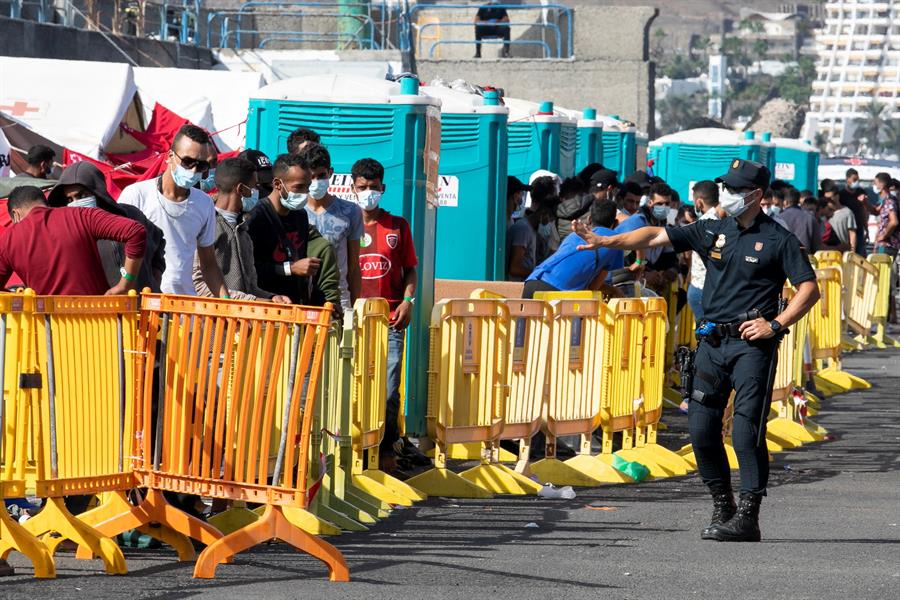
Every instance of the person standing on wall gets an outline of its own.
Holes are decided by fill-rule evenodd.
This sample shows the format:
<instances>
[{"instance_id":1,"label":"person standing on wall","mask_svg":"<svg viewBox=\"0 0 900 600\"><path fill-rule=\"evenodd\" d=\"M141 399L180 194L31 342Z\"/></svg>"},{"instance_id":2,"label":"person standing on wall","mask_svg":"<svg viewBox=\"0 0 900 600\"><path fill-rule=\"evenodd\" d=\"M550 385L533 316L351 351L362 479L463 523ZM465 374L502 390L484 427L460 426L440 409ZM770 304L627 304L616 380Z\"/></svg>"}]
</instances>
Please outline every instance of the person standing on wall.
<instances>
[{"instance_id":1,"label":"person standing on wall","mask_svg":"<svg viewBox=\"0 0 900 600\"><path fill-rule=\"evenodd\" d=\"M725 187L718 200L727 217L719 221L701 220L684 227L644 227L627 233L608 237L593 234L585 223L575 222L575 232L588 242L581 248L588 250L605 247L626 250L671 245L677 253L693 249L706 260L707 272L703 293L703 321L697 331L699 339L689 413L690 435L701 478L712 494L714 507L711 522L701 533L702 539L722 541L760 541L759 508L768 484L769 464L765 436L780 336L808 312L820 297L813 269L797 238L760 211L760 201L770 181L769 170L760 163L735 158L728 173L716 180ZM736 507L731 484L731 474L722 436L724 415L731 391L735 391L732 440L740 468L740 502ZM782 311L779 300L785 281L790 280L797 292Z\"/></svg>"}]
</instances>

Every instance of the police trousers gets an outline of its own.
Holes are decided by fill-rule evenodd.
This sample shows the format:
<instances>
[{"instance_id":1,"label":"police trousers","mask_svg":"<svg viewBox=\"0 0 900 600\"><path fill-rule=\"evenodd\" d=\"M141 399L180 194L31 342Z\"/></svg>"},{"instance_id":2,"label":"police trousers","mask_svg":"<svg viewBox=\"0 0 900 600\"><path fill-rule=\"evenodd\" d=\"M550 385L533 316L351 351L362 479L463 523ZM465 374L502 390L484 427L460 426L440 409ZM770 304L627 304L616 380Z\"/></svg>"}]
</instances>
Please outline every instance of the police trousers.
<instances>
[{"instance_id":1,"label":"police trousers","mask_svg":"<svg viewBox=\"0 0 900 600\"><path fill-rule=\"evenodd\" d=\"M694 395L689 407L689 425L692 444L702 481L712 488L719 487L731 488L730 468L723 441L723 420L731 390L735 392L733 417L732 444L738 459L741 484L740 491L764 495L769 475L769 465L765 431L771 400L771 375L777 361L777 343L775 339L760 340L751 342L732 337L724 337L716 347L703 339L698 346L695 361L694 390L702 393Z\"/></svg>"}]
</instances>

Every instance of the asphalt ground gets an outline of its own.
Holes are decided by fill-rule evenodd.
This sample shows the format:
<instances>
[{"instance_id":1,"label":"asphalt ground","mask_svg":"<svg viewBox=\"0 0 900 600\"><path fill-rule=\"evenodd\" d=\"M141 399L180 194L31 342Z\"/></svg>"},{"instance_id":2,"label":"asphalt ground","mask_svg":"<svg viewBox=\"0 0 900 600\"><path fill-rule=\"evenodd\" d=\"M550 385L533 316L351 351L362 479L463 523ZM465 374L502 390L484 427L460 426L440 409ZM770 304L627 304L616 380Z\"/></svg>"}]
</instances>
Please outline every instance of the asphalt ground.
<instances>
[{"instance_id":1,"label":"asphalt ground","mask_svg":"<svg viewBox=\"0 0 900 600\"><path fill-rule=\"evenodd\" d=\"M816 599L900 599L900 351L872 351L845 358L845 369L872 381L874 388L827 399L818 420L836 439L775 455L769 494L763 505L761 524L764 541L758 544L724 544L699 540L699 531L707 522L711 504L696 475L625 485L578 490L575 500L504 497L488 500L433 499L394 514L367 532L330 538L349 560L351 583L328 583L324 566L280 543L267 544L239 556L232 565L220 565L215 580L192 580L190 564L179 564L170 550L125 550L129 576L106 576L99 561L78 561L65 553L57 558L58 579L36 581L22 555L10 556L19 574L0 580L0 597L17 598L345 598L449 599L502 598L553 600L612 598L648 598L671 599L701 597ZM670 426L660 441L674 450L686 442L686 417L669 412L664 419Z\"/></svg>"}]
</instances>

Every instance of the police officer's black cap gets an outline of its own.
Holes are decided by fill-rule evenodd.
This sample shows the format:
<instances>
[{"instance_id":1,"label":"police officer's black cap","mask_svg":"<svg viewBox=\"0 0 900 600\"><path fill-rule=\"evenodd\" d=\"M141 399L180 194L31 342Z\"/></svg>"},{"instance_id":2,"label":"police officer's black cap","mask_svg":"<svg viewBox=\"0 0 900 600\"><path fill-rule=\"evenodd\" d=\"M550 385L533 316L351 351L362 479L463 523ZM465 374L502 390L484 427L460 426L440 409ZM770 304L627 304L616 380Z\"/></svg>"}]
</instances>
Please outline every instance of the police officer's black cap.
<instances>
[{"instance_id":1,"label":"police officer's black cap","mask_svg":"<svg viewBox=\"0 0 900 600\"><path fill-rule=\"evenodd\" d=\"M591 189L594 190L600 190L605 189L611 186L618 186L617 172L607 169L601 169L593 174L590 179Z\"/></svg>"},{"instance_id":2,"label":"police officer's black cap","mask_svg":"<svg viewBox=\"0 0 900 600\"><path fill-rule=\"evenodd\" d=\"M731 189L761 188L766 189L769 185L771 177L769 169L764 165L758 162L740 159L734 159L732 162L728 172L724 175L715 179L716 183L721 183Z\"/></svg>"},{"instance_id":3,"label":"police officer's black cap","mask_svg":"<svg viewBox=\"0 0 900 600\"><path fill-rule=\"evenodd\" d=\"M508 184L507 195L509 195L523 191L531 191L531 186L525 184L517 178L513 176L508 176Z\"/></svg>"}]
</instances>

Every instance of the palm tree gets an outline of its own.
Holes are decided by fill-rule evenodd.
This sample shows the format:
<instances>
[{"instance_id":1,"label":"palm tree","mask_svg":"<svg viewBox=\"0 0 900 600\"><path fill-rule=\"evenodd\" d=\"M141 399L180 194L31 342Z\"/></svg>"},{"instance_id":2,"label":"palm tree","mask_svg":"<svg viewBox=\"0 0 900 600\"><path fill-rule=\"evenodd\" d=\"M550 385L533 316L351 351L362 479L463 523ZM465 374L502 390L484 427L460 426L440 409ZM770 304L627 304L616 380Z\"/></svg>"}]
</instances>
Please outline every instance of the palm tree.
<instances>
[{"instance_id":1,"label":"palm tree","mask_svg":"<svg viewBox=\"0 0 900 600\"><path fill-rule=\"evenodd\" d=\"M882 139L883 141L882 148L884 152L893 154L896 159L900 160L900 122L892 119L890 123L884 130Z\"/></svg>"},{"instance_id":2,"label":"palm tree","mask_svg":"<svg viewBox=\"0 0 900 600\"><path fill-rule=\"evenodd\" d=\"M869 153L875 154L881 150L881 145L880 141L888 124L884 117L885 105L873 100L863 108L863 117L855 120L856 125L856 129L853 136L855 141L860 147L864 145L868 148Z\"/></svg>"}]
</instances>

